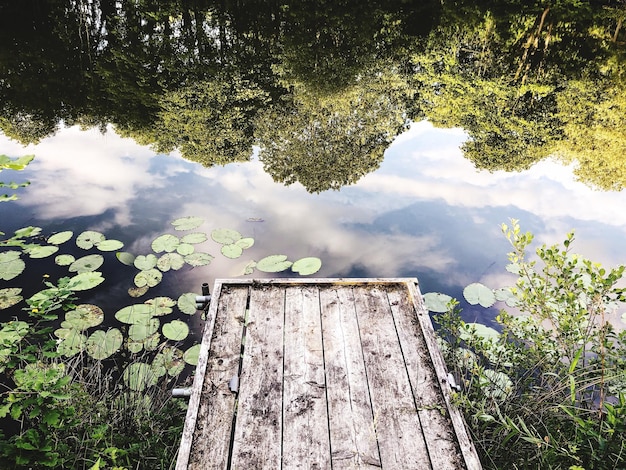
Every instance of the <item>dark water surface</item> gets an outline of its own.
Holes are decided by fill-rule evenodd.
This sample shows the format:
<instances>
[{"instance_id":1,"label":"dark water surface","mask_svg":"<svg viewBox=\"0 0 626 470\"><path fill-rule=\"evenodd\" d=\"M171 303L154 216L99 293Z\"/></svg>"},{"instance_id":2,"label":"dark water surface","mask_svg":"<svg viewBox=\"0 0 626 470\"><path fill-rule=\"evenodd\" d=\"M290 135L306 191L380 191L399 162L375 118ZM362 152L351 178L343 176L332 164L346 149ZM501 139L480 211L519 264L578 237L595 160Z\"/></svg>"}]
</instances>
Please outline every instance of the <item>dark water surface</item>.
<instances>
[{"instance_id":1,"label":"dark water surface","mask_svg":"<svg viewBox=\"0 0 626 470\"><path fill-rule=\"evenodd\" d=\"M7 234L26 225L42 226L44 235L64 230L97 230L124 242L126 251L146 255L155 236L172 230L170 220L189 215L204 217L203 232L226 226L256 240L239 260L226 259L212 240L197 247L216 256L210 266L169 273L153 295L176 295L199 290L200 283L240 275L249 260L280 253L294 260L311 255L323 259L319 277L419 277L423 292L440 291L460 298L464 285L479 281L496 288L512 282L504 269L508 247L499 225L514 217L542 243L558 243L571 228L577 232L574 250L609 267L626 262L626 89L624 11L620 2L461 2L364 1L354 2L186 2L42 1L0 2L0 153L15 157L33 153L37 157L24 172L2 172L2 181L32 181L30 187L17 190L20 200L0 204L0 229ZM108 281L87 297L110 312L126 304L134 272L108 255L103 271ZM42 276L64 274L50 260L30 261L25 273L0 287L25 286L26 297L40 289ZM496 313L464 305L466 318L489 323Z\"/></svg>"}]
</instances>

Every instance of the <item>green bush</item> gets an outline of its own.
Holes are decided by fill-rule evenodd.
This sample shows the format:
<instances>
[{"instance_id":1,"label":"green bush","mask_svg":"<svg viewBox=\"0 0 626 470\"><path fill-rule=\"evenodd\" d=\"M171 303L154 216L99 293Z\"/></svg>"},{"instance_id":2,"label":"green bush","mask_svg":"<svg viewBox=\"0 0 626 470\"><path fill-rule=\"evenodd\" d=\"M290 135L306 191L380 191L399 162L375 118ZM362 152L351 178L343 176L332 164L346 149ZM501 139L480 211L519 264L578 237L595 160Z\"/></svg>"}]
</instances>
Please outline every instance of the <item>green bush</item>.
<instances>
[{"instance_id":1,"label":"green bush","mask_svg":"<svg viewBox=\"0 0 626 470\"><path fill-rule=\"evenodd\" d=\"M514 219L511 226L503 225L503 231L513 247L507 269L518 276L515 286L495 292L512 307L512 312L501 311L496 320L496 329L463 322L456 300L451 301L446 312L436 316L439 337L447 364L462 386L455 399L463 411L485 468L626 469L626 332L617 330L605 317L625 300L625 289L617 286L624 272L624 266L608 270L570 251L574 234L568 234L562 245L542 246L536 250L536 259L529 259L528 249L533 240L532 234L522 232ZM480 292L475 286L470 293Z\"/></svg>"}]
</instances>

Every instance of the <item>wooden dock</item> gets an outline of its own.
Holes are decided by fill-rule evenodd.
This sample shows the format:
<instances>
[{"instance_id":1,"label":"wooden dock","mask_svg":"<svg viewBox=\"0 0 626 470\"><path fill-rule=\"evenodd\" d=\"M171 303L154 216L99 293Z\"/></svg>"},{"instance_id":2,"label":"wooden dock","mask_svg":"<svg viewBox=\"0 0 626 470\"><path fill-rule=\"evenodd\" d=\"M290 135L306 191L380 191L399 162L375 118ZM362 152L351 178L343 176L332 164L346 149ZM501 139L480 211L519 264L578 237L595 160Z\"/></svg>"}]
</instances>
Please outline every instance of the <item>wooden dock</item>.
<instances>
[{"instance_id":1,"label":"wooden dock","mask_svg":"<svg viewBox=\"0 0 626 470\"><path fill-rule=\"evenodd\" d=\"M176 469L315 469L376 468L407 470L414 469L480 469L481 465L460 414L451 404L447 373L415 278L395 279L321 279L217 280L213 292L177 462Z\"/></svg>"}]
</instances>

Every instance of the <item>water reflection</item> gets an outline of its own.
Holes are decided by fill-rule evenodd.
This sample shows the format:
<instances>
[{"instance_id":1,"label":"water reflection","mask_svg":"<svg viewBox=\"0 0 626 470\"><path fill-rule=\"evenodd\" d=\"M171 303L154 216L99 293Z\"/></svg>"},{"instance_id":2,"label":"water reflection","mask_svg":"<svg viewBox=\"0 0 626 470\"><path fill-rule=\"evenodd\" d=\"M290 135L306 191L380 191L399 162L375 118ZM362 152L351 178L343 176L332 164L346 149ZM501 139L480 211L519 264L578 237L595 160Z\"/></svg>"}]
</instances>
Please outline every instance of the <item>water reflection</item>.
<instances>
[{"instance_id":1,"label":"water reflection","mask_svg":"<svg viewBox=\"0 0 626 470\"><path fill-rule=\"evenodd\" d=\"M476 171L459 150L467 135L459 129L441 130L423 122L415 124L391 145L380 168L352 186L312 195L299 183L286 187L273 181L256 156L250 163L235 163L220 167L206 168L175 156L159 155L113 133L82 132L73 127L24 150L3 137L0 143L0 152L12 155L35 153L36 159L22 176L33 182L19 201L0 205L0 215L5 233L27 224L41 225L46 232L63 229L99 229L125 242L128 250L139 254L148 252L151 239L169 229L168 221L191 214L206 218L205 230L220 227L234 228L256 239L256 245L246 252L247 259L258 259L271 253L284 253L292 259L316 255L325 262L318 275L327 277L350 276L382 277L418 276L424 291L442 291L460 297L462 288L470 282L483 281L496 288L512 282L504 269L508 247L499 230L499 224L515 216L543 242L556 242L571 228L577 229L576 251L609 266L626 261L626 214L618 209L624 206L626 194L595 192L575 181L570 168L545 161L522 173ZM208 268L187 271L175 275L168 286L178 292L197 289L200 283L240 274L243 264L219 256L219 245L210 241L202 248L217 257ZM492 313L466 306L465 316L490 321ZM86 165L68 164L79 157ZM125 283L117 291L124 298Z\"/></svg>"},{"instance_id":2,"label":"water reflection","mask_svg":"<svg viewBox=\"0 0 626 470\"><path fill-rule=\"evenodd\" d=\"M167 153L177 148L185 158L208 166L248 160L254 145L261 145L260 160L275 180L290 184L298 180L312 193L353 183L380 165L384 151L410 120L427 119L438 126L464 128L469 137L462 145L464 155L479 169L521 171L550 156L566 164L576 162L576 176L591 186L607 190L620 190L626 182L625 91L623 6L618 3L565 1L550 6L513 1L440 2L436 1L258 2L195 2L183 6L128 2L67 0L61 2L29 1L0 6L0 124L5 134L25 142L35 142L55 132L61 122L104 128L112 122L120 134Z\"/></svg>"}]
</instances>

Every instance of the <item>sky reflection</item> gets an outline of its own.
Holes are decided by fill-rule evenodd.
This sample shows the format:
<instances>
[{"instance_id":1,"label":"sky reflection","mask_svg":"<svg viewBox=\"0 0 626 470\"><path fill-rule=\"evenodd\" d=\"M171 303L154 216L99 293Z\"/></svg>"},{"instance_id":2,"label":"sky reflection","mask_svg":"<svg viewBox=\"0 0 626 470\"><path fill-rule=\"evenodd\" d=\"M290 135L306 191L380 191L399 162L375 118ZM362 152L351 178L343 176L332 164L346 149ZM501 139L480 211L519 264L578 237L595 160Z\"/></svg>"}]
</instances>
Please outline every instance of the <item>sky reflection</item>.
<instances>
[{"instance_id":1,"label":"sky reflection","mask_svg":"<svg viewBox=\"0 0 626 470\"><path fill-rule=\"evenodd\" d=\"M160 155L110 131L103 135L94 130L65 129L37 145L24 148L0 135L0 152L13 157L34 152L36 159L20 177L31 179L31 187L20 190L20 201L0 205L1 229L7 233L23 225L38 224L48 231L73 227L100 230L127 243L126 249L140 255L148 251L151 239L169 229L169 220L192 214L206 218L205 231L220 227L234 228L256 239L256 244L244 254L245 261L232 261L219 255L219 245L209 241L201 248L217 256L209 267L181 274L175 284L182 292L219 277L237 276L246 261L279 252L293 260L306 256L319 256L324 261L319 277L357 276L372 277L418 276L423 292L442 291L458 297L466 284L480 280L495 288L508 284L511 279L504 270L508 246L498 227L512 217L520 219L523 229L534 231L537 241L551 243L560 241L568 230L577 229L576 251L608 266L626 262L626 231L625 194L594 191L574 179L571 169L547 160L522 173L476 171L458 148L466 137L461 129L436 129L424 122L415 124L390 147L379 170L363 178L358 184L318 195L308 194L298 182L288 188L273 182L258 160L208 169L174 156ZM466 306L465 316L483 319L492 314ZM2 180L16 179L6 171Z\"/></svg>"}]
</instances>

